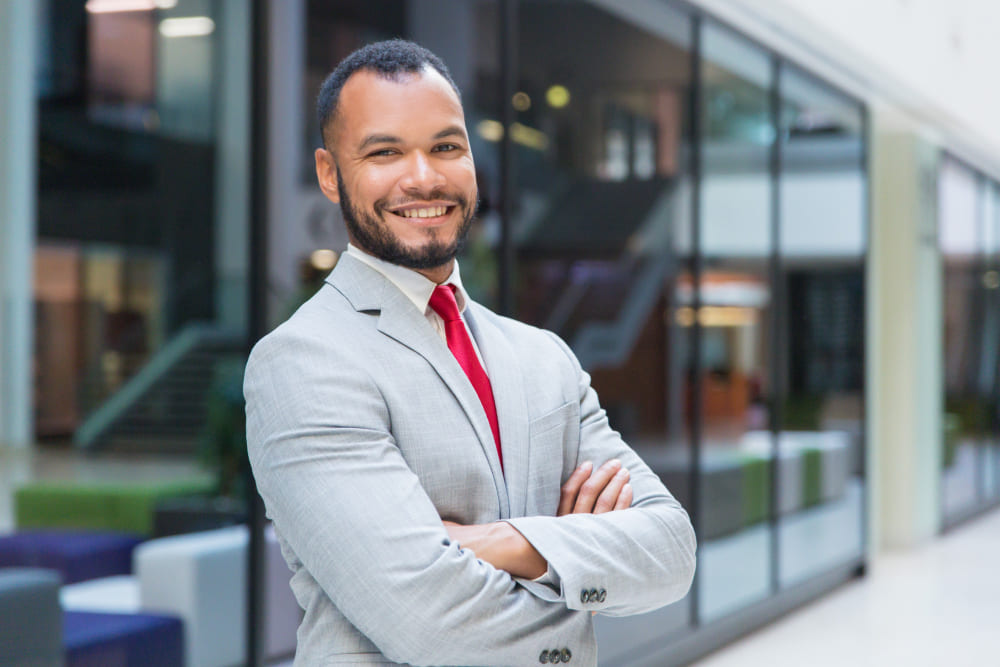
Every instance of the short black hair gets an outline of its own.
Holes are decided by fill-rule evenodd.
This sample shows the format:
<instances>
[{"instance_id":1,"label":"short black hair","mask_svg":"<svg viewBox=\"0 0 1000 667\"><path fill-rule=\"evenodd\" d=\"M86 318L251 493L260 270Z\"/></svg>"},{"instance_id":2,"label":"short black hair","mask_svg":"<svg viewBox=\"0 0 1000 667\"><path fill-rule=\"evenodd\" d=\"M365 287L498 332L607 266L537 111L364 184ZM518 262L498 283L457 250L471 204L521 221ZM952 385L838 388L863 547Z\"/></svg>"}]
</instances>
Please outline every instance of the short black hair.
<instances>
[{"instance_id":1,"label":"short black hair","mask_svg":"<svg viewBox=\"0 0 1000 667\"><path fill-rule=\"evenodd\" d=\"M360 70L370 70L387 79L398 80L405 74L415 74L428 65L444 77L461 99L461 94L448 69L441 59L429 50L411 41L400 39L391 39L369 44L354 51L343 60L338 65L326 78L320 88L317 99L317 112L322 139L326 145L328 125L336 114L340 92L351 75Z\"/></svg>"}]
</instances>

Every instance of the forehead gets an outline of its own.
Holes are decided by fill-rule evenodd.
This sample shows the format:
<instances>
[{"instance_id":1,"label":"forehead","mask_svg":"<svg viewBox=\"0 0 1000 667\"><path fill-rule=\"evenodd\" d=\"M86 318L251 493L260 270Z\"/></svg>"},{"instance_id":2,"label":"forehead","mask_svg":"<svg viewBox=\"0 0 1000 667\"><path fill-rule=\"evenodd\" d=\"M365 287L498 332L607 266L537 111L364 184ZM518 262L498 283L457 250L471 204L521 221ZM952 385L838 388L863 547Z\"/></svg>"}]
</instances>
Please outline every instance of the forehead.
<instances>
[{"instance_id":1,"label":"forehead","mask_svg":"<svg viewBox=\"0 0 1000 667\"><path fill-rule=\"evenodd\" d=\"M362 70L353 74L344 85L339 96L336 133L340 142L347 142L346 148L372 134L384 134L402 137L408 136L415 137L423 133L435 134L445 127L456 124L464 128L464 113L457 94L446 80L432 68L426 68L417 73L405 73L391 79L368 70Z\"/></svg>"}]
</instances>

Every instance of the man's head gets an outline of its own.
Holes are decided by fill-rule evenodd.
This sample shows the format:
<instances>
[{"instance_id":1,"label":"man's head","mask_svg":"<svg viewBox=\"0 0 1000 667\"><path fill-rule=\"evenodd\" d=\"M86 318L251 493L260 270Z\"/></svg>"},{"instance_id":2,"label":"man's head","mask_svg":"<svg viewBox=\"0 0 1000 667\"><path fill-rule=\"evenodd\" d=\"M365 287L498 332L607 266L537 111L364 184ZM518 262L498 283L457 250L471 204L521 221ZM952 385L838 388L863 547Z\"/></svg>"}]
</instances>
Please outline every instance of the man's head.
<instances>
[{"instance_id":1,"label":"man's head","mask_svg":"<svg viewBox=\"0 0 1000 667\"><path fill-rule=\"evenodd\" d=\"M443 63L427 49L400 39L368 45L347 57L324 82L317 103L325 147L315 150L318 183L328 198L340 204L351 240L365 251L388 261L419 270L438 283L445 278L470 226L477 199L475 171L458 90Z\"/></svg>"}]
</instances>

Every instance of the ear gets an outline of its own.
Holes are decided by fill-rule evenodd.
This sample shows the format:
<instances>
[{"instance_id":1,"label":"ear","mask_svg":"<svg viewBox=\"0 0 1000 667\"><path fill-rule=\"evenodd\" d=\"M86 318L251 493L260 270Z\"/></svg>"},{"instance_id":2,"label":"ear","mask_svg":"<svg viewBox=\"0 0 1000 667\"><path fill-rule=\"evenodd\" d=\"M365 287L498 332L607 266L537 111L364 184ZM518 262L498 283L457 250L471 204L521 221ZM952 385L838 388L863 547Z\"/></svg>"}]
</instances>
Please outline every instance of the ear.
<instances>
[{"instance_id":1,"label":"ear","mask_svg":"<svg viewBox=\"0 0 1000 667\"><path fill-rule=\"evenodd\" d=\"M320 188L327 198L334 203L340 203L339 191L337 178L336 165L332 154L324 148L317 148L314 154L317 178Z\"/></svg>"}]
</instances>

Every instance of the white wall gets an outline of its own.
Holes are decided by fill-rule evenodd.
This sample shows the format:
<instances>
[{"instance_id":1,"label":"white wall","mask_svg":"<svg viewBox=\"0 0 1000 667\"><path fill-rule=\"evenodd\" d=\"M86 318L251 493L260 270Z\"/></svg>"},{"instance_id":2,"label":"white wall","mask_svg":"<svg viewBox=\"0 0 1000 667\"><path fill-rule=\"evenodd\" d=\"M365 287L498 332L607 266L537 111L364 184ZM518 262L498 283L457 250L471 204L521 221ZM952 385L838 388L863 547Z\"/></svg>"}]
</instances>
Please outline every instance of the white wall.
<instances>
[{"instance_id":1,"label":"white wall","mask_svg":"<svg viewBox=\"0 0 1000 667\"><path fill-rule=\"evenodd\" d=\"M893 106L893 112L918 125L917 131L937 144L948 148L979 168L1000 179L1000 86L996 86L996 67L1000 60L1000 41L995 38L1000 19L1000 1L977 0L689 0L715 16L731 24L809 70L868 102Z\"/></svg>"},{"instance_id":2,"label":"white wall","mask_svg":"<svg viewBox=\"0 0 1000 667\"><path fill-rule=\"evenodd\" d=\"M943 113L976 133L1000 153L1000 86L996 85L1000 60L1000 41L997 36L1000 25L1000 3L992 0L737 0L748 5L770 4L791 21L801 19L819 26L869 64L871 82L877 85L882 76L890 76L919 95L928 111Z\"/></svg>"}]
</instances>

